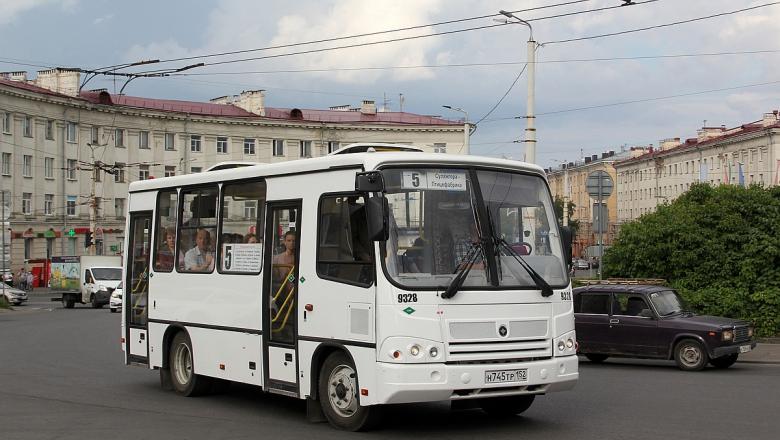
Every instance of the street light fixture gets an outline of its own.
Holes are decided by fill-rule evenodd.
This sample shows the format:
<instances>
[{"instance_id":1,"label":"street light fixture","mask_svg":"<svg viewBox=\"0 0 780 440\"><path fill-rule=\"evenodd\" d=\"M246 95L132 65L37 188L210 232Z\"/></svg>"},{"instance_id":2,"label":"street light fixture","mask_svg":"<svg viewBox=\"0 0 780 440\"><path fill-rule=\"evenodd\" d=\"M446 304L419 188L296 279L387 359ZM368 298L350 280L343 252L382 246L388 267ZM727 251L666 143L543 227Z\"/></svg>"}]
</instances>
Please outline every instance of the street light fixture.
<instances>
[{"instance_id":1,"label":"street light fixture","mask_svg":"<svg viewBox=\"0 0 780 440\"><path fill-rule=\"evenodd\" d=\"M469 122L469 117L468 112L459 107L455 107L448 105L442 105L442 107L453 111L459 112L464 114L464 144L465 154L469 155L470 151L469 143L471 134L475 131L476 125L472 126Z\"/></svg>"},{"instance_id":2,"label":"street light fixture","mask_svg":"<svg viewBox=\"0 0 780 440\"><path fill-rule=\"evenodd\" d=\"M528 75L527 98L527 106L526 121L527 125L525 133L526 152L525 157L525 161L531 163L535 163L536 149L536 135L534 109L535 93L535 57L536 43L533 38L533 32L531 24L527 21L522 19L507 11L501 10L498 12L510 19L518 20L512 23L523 24L529 28L529 39L527 43L527 65Z\"/></svg>"}]
</instances>

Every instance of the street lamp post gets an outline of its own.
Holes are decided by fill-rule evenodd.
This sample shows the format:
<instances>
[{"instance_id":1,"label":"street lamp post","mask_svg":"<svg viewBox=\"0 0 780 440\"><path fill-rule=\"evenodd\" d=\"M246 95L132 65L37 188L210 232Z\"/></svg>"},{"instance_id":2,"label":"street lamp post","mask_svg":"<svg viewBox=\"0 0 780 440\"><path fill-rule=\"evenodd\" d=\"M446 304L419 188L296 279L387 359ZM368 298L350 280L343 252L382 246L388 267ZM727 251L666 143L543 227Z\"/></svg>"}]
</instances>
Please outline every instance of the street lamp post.
<instances>
[{"instance_id":1,"label":"street lamp post","mask_svg":"<svg viewBox=\"0 0 780 440\"><path fill-rule=\"evenodd\" d=\"M442 107L455 111L463 113L465 117L464 120L464 148L466 156L470 153L470 145L471 126L470 126L468 113L464 110L458 107L453 107L448 105L444 105Z\"/></svg>"},{"instance_id":2,"label":"street lamp post","mask_svg":"<svg viewBox=\"0 0 780 440\"><path fill-rule=\"evenodd\" d=\"M528 74L527 97L527 103L525 139L526 147L525 161L529 163L535 163L536 147L536 135L534 110L535 100L535 57L536 43L533 37L533 31L530 23L522 19L507 11L502 10L498 12L509 18L517 19L517 23L525 25L529 28L529 39L527 42L527 68Z\"/></svg>"}]
</instances>

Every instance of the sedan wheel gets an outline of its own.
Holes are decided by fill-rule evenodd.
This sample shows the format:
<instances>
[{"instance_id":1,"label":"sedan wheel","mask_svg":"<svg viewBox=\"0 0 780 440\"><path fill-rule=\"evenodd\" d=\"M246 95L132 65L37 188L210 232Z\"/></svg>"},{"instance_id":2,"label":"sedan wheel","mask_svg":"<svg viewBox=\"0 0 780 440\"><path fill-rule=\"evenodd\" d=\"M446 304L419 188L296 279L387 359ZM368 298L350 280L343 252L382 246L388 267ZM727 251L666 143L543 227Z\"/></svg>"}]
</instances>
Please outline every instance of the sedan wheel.
<instances>
[{"instance_id":1,"label":"sedan wheel","mask_svg":"<svg viewBox=\"0 0 780 440\"><path fill-rule=\"evenodd\" d=\"M675 349L675 360L679 368L686 371L698 371L703 369L709 361L709 357L702 344L697 341L689 339L687 339L678 343Z\"/></svg>"}]
</instances>

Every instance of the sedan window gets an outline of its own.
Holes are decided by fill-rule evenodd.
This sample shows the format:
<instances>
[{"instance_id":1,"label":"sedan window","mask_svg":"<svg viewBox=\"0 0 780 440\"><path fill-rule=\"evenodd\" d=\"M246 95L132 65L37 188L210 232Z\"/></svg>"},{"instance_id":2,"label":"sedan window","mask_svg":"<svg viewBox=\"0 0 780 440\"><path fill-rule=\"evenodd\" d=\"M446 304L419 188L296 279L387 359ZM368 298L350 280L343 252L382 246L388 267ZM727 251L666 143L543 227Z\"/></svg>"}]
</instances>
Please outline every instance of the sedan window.
<instances>
[{"instance_id":1,"label":"sedan window","mask_svg":"<svg viewBox=\"0 0 780 440\"><path fill-rule=\"evenodd\" d=\"M650 308L646 301L640 295L635 295L616 293L615 296L615 300L613 304L613 315L634 316L640 316L643 310L647 310L649 312Z\"/></svg>"},{"instance_id":2,"label":"sedan window","mask_svg":"<svg viewBox=\"0 0 780 440\"><path fill-rule=\"evenodd\" d=\"M606 315L609 314L609 302L610 294L604 293L592 294L584 293L578 295L575 304L575 313L594 314L602 314Z\"/></svg>"}]
</instances>

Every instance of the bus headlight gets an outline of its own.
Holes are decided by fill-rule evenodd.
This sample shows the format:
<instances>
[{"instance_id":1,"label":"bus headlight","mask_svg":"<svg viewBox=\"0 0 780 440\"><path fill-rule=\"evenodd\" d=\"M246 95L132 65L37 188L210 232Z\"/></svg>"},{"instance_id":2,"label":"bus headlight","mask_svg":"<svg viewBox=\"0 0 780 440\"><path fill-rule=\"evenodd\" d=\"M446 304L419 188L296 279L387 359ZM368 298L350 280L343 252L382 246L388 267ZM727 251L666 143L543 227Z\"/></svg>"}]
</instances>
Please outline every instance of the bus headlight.
<instances>
[{"instance_id":1,"label":"bus headlight","mask_svg":"<svg viewBox=\"0 0 780 440\"><path fill-rule=\"evenodd\" d=\"M566 356L575 355L577 347L576 340L576 335L575 331L570 331L556 338L553 343L554 356Z\"/></svg>"},{"instance_id":2,"label":"bus headlight","mask_svg":"<svg viewBox=\"0 0 780 440\"><path fill-rule=\"evenodd\" d=\"M422 363L443 362L443 343L435 341L418 338L404 337L389 337L382 344L379 352L382 353L379 360L384 362L399 363Z\"/></svg>"}]
</instances>

